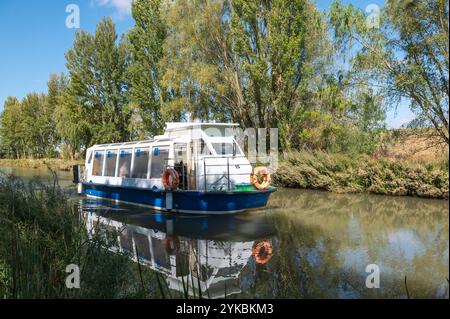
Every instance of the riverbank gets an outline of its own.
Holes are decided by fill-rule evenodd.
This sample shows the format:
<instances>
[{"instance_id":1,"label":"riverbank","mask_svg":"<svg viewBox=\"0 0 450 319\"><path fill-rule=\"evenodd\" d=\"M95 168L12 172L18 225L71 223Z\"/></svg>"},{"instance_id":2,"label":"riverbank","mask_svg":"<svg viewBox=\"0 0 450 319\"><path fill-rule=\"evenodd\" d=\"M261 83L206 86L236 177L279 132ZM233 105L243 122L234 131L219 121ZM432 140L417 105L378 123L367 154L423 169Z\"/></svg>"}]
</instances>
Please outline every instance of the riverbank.
<instances>
[{"instance_id":1,"label":"riverbank","mask_svg":"<svg viewBox=\"0 0 450 319\"><path fill-rule=\"evenodd\" d=\"M361 154L357 155L335 154L323 152L289 152L280 156L279 166L273 177L273 181L276 186L291 188L323 190L338 193L370 193L382 195L409 196L444 199L449 199L449 166L448 157L442 157L433 161L428 154L426 160L416 159L412 161L397 157L376 157ZM83 160L43 159L0 159L0 167L25 168L41 169L49 167L56 171L70 171L73 164L83 164Z\"/></svg>"},{"instance_id":2,"label":"riverbank","mask_svg":"<svg viewBox=\"0 0 450 319\"><path fill-rule=\"evenodd\" d=\"M322 152L290 152L282 155L276 172L273 177L274 185L284 187L323 190L339 193L369 193L385 195L410 196L445 199L449 199L449 168L448 160L439 162L423 164L423 163L390 158L376 158L366 155L358 155L352 156L341 154L333 154Z\"/></svg>"},{"instance_id":3,"label":"riverbank","mask_svg":"<svg viewBox=\"0 0 450 319\"><path fill-rule=\"evenodd\" d=\"M72 169L72 165L77 164L82 164L85 162L82 160L68 160L60 159L54 158L56 159L50 158L52 159L0 159L0 167L23 168L41 169L49 167L53 170L58 171L69 171Z\"/></svg>"},{"instance_id":4,"label":"riverbank","mask_svg":"<svg viewBox=\"0 0 450 319\"><path fill-rule=\"evenodd\" d=\"M13 176L0 175L0 298L133 298L158 297L155 280L155 275L132 261L127 253L111 252L108 248L116 245L117 234L98 228L93 236L89 237L86 231L86 225L77 208L64 193L57 183L50 185L37 182L25 182ZM80 270L80 289L68 289L66 281L70 274L75 274L73 267L67 272L67 265L78 265ZM75 285L77 281L74 279L71 283Z\"/></svg>"}]
</instances>

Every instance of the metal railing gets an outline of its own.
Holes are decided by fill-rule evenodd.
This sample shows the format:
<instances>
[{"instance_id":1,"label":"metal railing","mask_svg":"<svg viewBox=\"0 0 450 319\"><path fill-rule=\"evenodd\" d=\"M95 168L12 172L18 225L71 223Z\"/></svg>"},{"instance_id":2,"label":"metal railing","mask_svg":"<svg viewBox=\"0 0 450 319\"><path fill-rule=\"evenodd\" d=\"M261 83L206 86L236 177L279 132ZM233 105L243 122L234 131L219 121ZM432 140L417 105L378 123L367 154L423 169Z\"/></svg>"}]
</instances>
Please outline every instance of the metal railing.
<instances>
[{"instance_id":1,"label":"metal railing","mask_svg":"<svg viewBox=\"0 0 450 319\"><path fill-rule=\"evenodd\" d=\"M242 173L230 173L230 159L239 158L245 158L245 156L237 156L233 157L225 156L216 156L213 155L209 156L205 156L194 162L200 163L202 160L203 164L203 180L204 192L208 191L208 185L211 192L211 185L215 185L224 178L227 180L226 184L228 190L231 190L232 185L231 177L234 176L245 175ZM190 189L190 185L186 185L190 183L190 177L194 177L197 183L197 176L201 176L199 174L200 171L198 166L195 171L195 175L192 175L191 172L186 173L185 163L183 161L182 165L176 161L182 161L179 159L169 158L165 160L165 165L164 170L168 167L172 167L178 171L181 170L180 178L182 182L179 188L185 190ZM208 173L207 167L223 167L226 166L226 172L214 173ZM208 164L206 160L213 159L226 159L226 164ZM208 176L219 176L219 178L212 183L208 183ZM238 166L248 166L252 167L250 163L245 163L241 164L231 164ZM199 185L196 185L195 190L199 190ZM169 165L172 160L173 165ZM184 182L186 177L186 183Z\"/></svg>"},{"instance_id":2,"label":"metal railing","mask_svg":"<svg viewBox=\"0 0 450 319\"><path fill-rule=\"evenodd\" d=\"M241 173L233 173L235 174L230 173L230 158L234 158L236 157L222 156L209 156L207 157L203 157L203 169L204 191L208 191L207 178L209 176L221 176L217 180L209 185L211 191L211 185L217 184L221 179L226 178L227 182L227 189L231 191L231 181L230 177L233 176L244 175ZM226 174L225 176L223 172L219 173L207 173L207 167L221 167L225 166L225 164L208 164L206 163L208 159L216 159L220 158L226 158L227 162L226 161ZM245 166L252 166L249 164L236 164L234 165ZM244 156L240 156L238 157L244 158Z\"/></svg>"}]
</instances>

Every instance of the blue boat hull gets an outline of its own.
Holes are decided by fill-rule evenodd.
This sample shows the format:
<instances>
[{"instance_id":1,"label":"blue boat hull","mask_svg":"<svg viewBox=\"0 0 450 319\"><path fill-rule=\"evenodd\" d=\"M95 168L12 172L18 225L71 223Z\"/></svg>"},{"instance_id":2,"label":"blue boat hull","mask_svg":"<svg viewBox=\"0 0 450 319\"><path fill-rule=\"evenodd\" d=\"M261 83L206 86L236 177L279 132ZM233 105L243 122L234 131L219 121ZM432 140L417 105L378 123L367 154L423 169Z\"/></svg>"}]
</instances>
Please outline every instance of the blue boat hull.
<instances>
[{"instance_id":1,"label":"blue boat hull","mask_svg":"<svg viewBox=\"0 0 450 319\"><path fill-rule=\"evenodd\" d=\"M270 195L275 189L271 189L259 191L235 191L213 192L185 191L179 191L167 192L163 190L154 190L87 183L83 183L84 193L89 196L148 206L154 209L175 212L186 213L209 214L219 214L236 213L265 207Z\"/></svg>"}]
</instances>

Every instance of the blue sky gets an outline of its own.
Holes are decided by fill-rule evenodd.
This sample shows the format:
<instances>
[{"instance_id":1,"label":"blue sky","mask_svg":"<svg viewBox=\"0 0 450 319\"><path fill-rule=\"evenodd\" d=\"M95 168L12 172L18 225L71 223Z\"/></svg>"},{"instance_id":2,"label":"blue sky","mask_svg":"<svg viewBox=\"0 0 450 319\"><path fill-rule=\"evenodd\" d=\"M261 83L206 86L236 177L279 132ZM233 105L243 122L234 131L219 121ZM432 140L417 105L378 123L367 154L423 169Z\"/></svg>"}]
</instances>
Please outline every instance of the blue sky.
<instances>
[{"instance_id":1,"label":"blue sky","mask_svg":"<svg viewBox=\"0 0 450 319\"><path fill-rule=\"evenodd\" d=\"M76 30L67 28L65 22L69 13L66 13L66 5L75 4L80 8L80 28L90 32L94 31L96 25L103 16L112 16L119 34L125 32L132 27L134 23L129 11L131 0L43 0L39 1L19 0L0 0L0 111L7 96L15 96L21 99L29 92L46 92L46 83L51 73L66 72L64 53L72 46ZM402 104L396 112L389 112L387 122L389 127L398 127L414 117L406 105ZM383 7L383 0L344 0L343 3L351 3L364 9L368 5L373 3ZM326 10L333 0L316 0L317 6L322 10Z\"/></svg>"}]
</instances>

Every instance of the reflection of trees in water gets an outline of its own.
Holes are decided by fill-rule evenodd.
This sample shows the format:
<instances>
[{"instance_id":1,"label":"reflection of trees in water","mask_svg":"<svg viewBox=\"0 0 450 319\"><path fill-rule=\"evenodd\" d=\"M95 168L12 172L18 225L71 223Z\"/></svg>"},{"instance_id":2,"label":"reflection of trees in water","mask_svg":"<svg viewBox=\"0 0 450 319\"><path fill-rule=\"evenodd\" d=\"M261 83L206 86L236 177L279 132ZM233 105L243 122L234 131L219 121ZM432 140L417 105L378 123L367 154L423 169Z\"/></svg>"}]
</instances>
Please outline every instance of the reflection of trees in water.
<instances>
[{"instance_id":1,"label":"reflection of trees in water","mask_svg":"<svg viewBox=\"0 0 450 319\"><path fill-rule=\"evenodd\" d=\"M429 236L429 232L435 232L435 226L440 225L446 231L448 243L448 201L436 200L427 200L414 198L365 195L339 195L322 192L315 192L292 190L282 190L279 194L275 194L270 203L272 207L278 207L277 211L300 214L303 223L314 225L337 232L342 236L348 235L354 237L345 239L349 241L357 236L363 234L358 240L384 240L378 234L385 231L385 235L403 228L413 229L417 231L415 235L422 241L426 238L422 236ZM348 227L356 228L349 232ZM378 237L373 239L372 235Z\"/></svg>"},{"instance_id":2,"label":"reflection of trees in water","mask_svg":"<svg viewBox=\"0 0 450 319\"><path fill-rule=\"evenodd\" d=\"M241 276L251 276L254 282L250 290L252 295L279 298L326 298L336 297L335 288L338 282L338 273L341 267L340 262L336 257L337 247L335 242L323 236L322 230L318 227L308 226L297 222L293 222L288 218L275 214L269 218L278 231L278 238L273 240L274 250L274 256L267 266L261 266L250 262L246 271Z\"/></svg>"},{"instance_id":3,"label":"reflection of trees in water","mask_svg":"<svg viewBox=\"0 0 450 319\"><path fill-rule=\"evenodd\" d=\"M274 246L275 258L265 267L251 265L245 274L255 279L250 292L263 296L308 298L309 297L362 297L366 298L385 297L405 297L404 277L408 275L408 289L412 297L441 297L448 296L448 285L444 277L448 277L448 249L449 242L448 219L448 202L421 199L358 195L337 195L328 193L282 190L271 199L271 207L277 207L270 216L270 221L277 230L278 238ZM365 266L370 263L377 263L381 269L381 289L366 289L365 284Z\"/></svg>"},{"instance_id":4,"label":"reflection of trees in water","mask_svg":"<svg viewBox=\"0 0 450 319\"><path fill-rule=\"evenodd\" d=\"M343 217L348 217L354 214L360 214L364 217L364 221L371 226L374 223L384 228L389 227L397 228L405 224L409 226L420 227L432 227L436 222L441 223L445 223L448 227L448 214L449 202L442 200L434 200L409 197L379 196L375 195L355 194L334 194L326 192L306 191L299 190L283 189L274 194L271 198L269 204L272 207L277 207L283 210L295 210L300 212L304 215L324 215L328 218L339 219Z\"/></svg>"}]
</instances>

